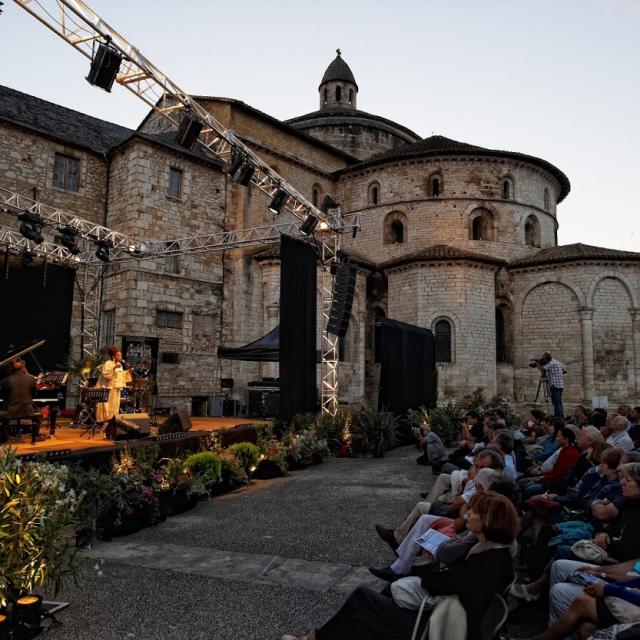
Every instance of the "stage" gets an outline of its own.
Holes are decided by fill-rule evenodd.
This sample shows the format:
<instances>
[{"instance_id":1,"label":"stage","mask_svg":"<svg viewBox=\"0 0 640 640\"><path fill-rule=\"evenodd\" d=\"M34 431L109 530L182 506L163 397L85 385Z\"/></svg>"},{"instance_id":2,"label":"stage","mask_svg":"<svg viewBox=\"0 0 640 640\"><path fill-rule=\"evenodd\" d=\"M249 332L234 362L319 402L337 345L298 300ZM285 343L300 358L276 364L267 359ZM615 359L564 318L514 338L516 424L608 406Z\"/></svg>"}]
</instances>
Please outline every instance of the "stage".
<instances>
[{"instance_id":1,"label":"stage","mask_svg":"<svg viewBox=\"0 0 640 640\"><path fill-rule=\"evenodd\" d=\"M79 458L86 455L101 454L109 454L128 445L153 442L153 438L111 441L104 438L103 434L98 432L92 438L90 433L82 435L85 431L84 427L73 427L68 419L58 419L58 424L54 438L48 438L48 427L44 423L40 431L47 439L38 441L35 445L30 445L30 437L29 433L24 433L21 440L11 440L8 444L15 448L19 456L30 456L42 453L59 459L68 457ZM253 419L244 417L232 418L221 418L193 417L191 430L177 434L170 434L176 441L196 440L205 437L212 431L217 431L235 427L239 425L265 423L265 420ZM152 437L157 435L157 428L152 427L151 432Z\"/></svg>"}]
</instances>

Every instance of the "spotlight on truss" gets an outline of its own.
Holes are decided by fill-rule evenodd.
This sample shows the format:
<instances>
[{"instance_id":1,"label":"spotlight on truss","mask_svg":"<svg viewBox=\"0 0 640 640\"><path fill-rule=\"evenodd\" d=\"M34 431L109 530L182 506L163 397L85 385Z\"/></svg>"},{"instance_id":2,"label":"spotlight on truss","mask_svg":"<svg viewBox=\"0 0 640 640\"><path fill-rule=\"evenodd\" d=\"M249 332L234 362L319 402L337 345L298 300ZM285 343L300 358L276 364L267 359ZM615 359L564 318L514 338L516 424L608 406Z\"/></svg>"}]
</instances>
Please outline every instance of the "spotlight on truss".
<instances>
[{"instance_id":1,"label":"spotlight on truss","mask_svg":"<svg viewBox=\"0 0 640 640\"><path fill-rule=\"evenodd\" d=\"M95 52L91 64L89 73L86 79L89 83L111 93L112 87L122 62L122 57L115 49L104 43L100 43Z\"/></svg>"},{"instance_id":2,"label":"spotlight on truss","mask_svg":"<svg viewBox=\"0 0 640 640\"><path fill-rule=\"evenodd\" d=\"M44 239L42 235L42 229L44 222L41 216L28 210L18 215L18 219L21 223L19 231L22 236L31 241L37 244L43 243Z\"/></svg>"},{"instance_id":3,"label":"spotlight on truss","mask_svg":"<svg viewBox=\"0 0 640 640\"><path fill-rule=\"evenodd\" d=\"M110 247L112 246L110 242L106 240L99 240L95 242L97 246L96 253L96 257L103 262L108 263L110 260Z\"/></svg>"},{"instance_id":4,"label":"spotlight on truss","mask_svg":"<svg viewBox=\"0 0 640 640\"><path fill-rule=\"evenodd\" d=\"M306 236L312 235L319 221L317 217L313 213L308 213L303 222L299 228L300 233Z\"/></svg>"},{"instance_id":5,"label":"spotlight on truss","mask_svg":"<svg viewBox=\"0 0 640 640\"><path fill-rule=\"evenodd\" d=\"M28 251L23 251L21 255L21 266L26 269L32 267L34 264L34 254Z\"/></svg>"},{"instance_id":6,"label":"spotlight on truss","mask_svg":"<svg viewBox=\"0 0 640 640\"><path fill-rule=\"evenodd\" d=\"M56 237L56 242L67 249L72 255L77 255L80 251L77 244L78 231L72 227L65 227L60 230L60 235Z\"/></svg>"},{"instance_id":7,"label":"spotlight on truss","mask_svg":"<svg viewBox=\"0 0 640 640\"><path fill-rule=\"evenodd\" d=\"M326 195L323 199L321 206L323 213L327 214L330 209L334 209L339 208L339 204L329 195Z\"/></svg>"},{"instance_id":8,"label":"spotlight on truss","mask_svg":"<svg viewBox=\"0 0 640 640\"><path fill-rule=\"evenodd\" d=\"M278 189L273 197L271 202L268 207L271 212L275 214L279 214L286 203L289 197L286 191Z\"/></svg>"}]
</instances>

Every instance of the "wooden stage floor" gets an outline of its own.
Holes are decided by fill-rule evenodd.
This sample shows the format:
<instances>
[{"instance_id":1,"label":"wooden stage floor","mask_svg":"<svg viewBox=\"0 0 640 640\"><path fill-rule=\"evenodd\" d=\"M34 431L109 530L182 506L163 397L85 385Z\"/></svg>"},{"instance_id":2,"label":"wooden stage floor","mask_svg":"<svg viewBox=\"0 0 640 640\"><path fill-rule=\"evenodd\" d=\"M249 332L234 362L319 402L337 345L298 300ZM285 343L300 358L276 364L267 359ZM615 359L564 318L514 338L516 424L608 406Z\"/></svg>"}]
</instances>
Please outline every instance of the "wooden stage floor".
<instances>
[{"instance_id":1,"label":"wooden stage floor","mask_svg":"<svg viewBox=\"0 0 640 640\"><path fill-rule=\"evenodd\" d=\"M116 449L120 449L127 440L122 440L115 442L105 439L102 433L97 433L92 438L90 433L82 436L85 427L71 427L68 419L60 418L58 422L55 437L51 439L40 440L34 445L30 445L30 436L27 432L23 434L21 440L12 440L8 443L16 449L18 455L26 455L54 451L67 450L74 454L90 451ZM192 417L192 429L188 432L195 437L199 433L203 435L208 432L230 428L240 424L255 424L264 423L264 420L254 419L244 417L230 418L214 418ZM44 423L39 433L48 436L48 426ZM152 427L152 435L156 434L158 430Z\"/></svg>"}]
</instances>

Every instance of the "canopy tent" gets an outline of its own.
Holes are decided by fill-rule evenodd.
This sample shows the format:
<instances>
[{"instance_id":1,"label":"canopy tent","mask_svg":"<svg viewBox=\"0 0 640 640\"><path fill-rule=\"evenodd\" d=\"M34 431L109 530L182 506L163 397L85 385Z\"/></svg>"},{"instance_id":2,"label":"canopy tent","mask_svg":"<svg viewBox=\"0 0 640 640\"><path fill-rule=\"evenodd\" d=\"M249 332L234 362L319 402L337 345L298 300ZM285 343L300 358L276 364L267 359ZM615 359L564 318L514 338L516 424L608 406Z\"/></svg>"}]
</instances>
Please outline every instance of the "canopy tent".
<instances>
[{"instance_id":1,"label":"canopy tent","mask_svg":"<svg viewBox=\"0 0 640 640\"><path fill-rule=\"evenodd\" d=\"M277 326L268 333L260 338L241 347L218 347L217 354L219 358L248 361L267 362L279 362L280 340L279 326Z\"/></svg>"}]
</instances>

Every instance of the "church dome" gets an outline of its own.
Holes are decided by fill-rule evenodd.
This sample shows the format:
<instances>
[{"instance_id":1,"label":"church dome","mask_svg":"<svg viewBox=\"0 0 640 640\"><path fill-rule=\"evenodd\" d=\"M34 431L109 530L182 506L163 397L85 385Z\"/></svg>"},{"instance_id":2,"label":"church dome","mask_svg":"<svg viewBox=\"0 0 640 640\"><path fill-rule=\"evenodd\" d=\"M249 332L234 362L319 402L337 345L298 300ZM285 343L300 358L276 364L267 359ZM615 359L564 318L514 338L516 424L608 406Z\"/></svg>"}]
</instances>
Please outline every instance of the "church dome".
<instances>
[{"instance_id":1,"label":"church dome","mask_svg":"<svg viewBox=\"0 0 640 640\"><path fill-rule=\"evenodd\" d=\"M342 59L340 49L337 49L337 55L327 68L321 80L320 86L328 82L341 81L350 83L356 86L356 90L358 87L355 78L348 64Z\"/></svg>"}]
</instances>

